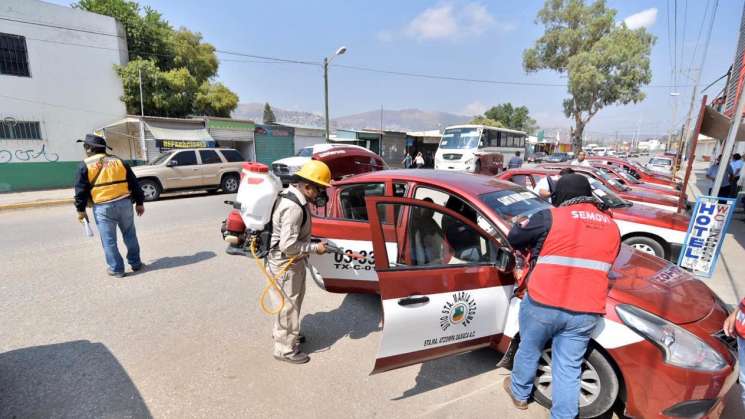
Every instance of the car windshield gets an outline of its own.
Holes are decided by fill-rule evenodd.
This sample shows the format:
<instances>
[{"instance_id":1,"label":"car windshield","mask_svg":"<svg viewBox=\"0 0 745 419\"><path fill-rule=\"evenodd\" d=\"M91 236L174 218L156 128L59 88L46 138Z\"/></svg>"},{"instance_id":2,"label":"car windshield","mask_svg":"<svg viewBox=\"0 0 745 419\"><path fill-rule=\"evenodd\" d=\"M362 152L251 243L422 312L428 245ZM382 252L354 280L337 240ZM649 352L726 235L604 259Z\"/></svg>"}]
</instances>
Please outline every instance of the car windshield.
<instances>
[{"instance_id":1,"label":"car windshield","mask_svg":"<svg viewBox=\"0 0 745 419\"><path fill-rule=\"evenodd\" d=\"M306 147L301 149L297 152L296 156L303 157L312 157L313 153L313 148L311 147Z\"/></svg>"},{"instance_id":2,"label":"car windshield","mask_svg":"<svg viewBox=\"0 0 745 419\"><path fill-rule=\"evenodd\" d=\"M596 170L595 172L614 188L620 190L624 191L630 189L622 184L606 171L604 170Z\"/></svg>"},{"instance_id":3,"label":"car windshield","mask_svg":"<svg viewBox=\"0 0 745 419\"><path fill-rule=\"evenodd\" d=\"M651 158L649 162L650 165L668 166L672 166L672 161L668 159L658 158Z\"/></svg>"},{"instance_id":4,"label":"car windshield","mask_svg":"<svg viewBox=\"0 0 745 419\"><path fill-rule=\"evenodd\" d=\"M150 165L156 165L160 164L169 158L173 155L173 152L168 152L170 153L163 154L151 162L150 161Z\"/></svg>"},{"instance_id":5,"label":"car windshield","mask_svg":"<svg viewBox=\"0 0 745 419\"><path fill-rule=\"evenodd\" d=\"M592 187L594 196L603 201L608 207L613 208L620 208L633 206L631 202L626 201L617 195L603 184L596 180L591 178L588 178Z\"/></svg>"},{"instance_id":6,"label":"car windshield","mask_svg":"<svg viewBox=\"0 0 745 419\"><path fill-rule=\"evenodd\" d=\"M478 128L454 128L445 130L440 143L439 147L443 149L475 149L478 145L480 136Z\"/></svg>"},{"instance_id":7,"label":"car windshield","mask_svg":"<svg viewBox=\"0 0 745 419\"><path fill-rule=\"evenodd\" d=\"M524 216L528 217L541 210L552 207L549 203L541 199L532 192L524 189L509 189L486 193L479 196L480 200L504 218L511 221L514 216Z\"/></svg>"}]
</instances>

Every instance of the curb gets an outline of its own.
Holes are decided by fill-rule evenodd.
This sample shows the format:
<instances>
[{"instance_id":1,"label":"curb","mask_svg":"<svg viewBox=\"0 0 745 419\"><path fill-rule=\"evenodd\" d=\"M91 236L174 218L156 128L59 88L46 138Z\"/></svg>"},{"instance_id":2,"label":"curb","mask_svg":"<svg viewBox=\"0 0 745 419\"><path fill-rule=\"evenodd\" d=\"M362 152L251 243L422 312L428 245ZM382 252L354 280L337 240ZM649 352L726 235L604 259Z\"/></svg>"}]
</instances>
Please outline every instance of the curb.
<instances>
[{"instance_id":1,"label":"curb","mask_svg":"<svg viewBox=\"0 0 745 419\"><path fill-rule=\"evenodd\" d=\"M65 199L49 200L45 200L25 202L14 203L8 204L0 204L0 211L7 210L23 209L28 208L44 207L48 207L68 204L72 204L75 200L71 198L67 198Z\"/></svg>"}]
</instances>

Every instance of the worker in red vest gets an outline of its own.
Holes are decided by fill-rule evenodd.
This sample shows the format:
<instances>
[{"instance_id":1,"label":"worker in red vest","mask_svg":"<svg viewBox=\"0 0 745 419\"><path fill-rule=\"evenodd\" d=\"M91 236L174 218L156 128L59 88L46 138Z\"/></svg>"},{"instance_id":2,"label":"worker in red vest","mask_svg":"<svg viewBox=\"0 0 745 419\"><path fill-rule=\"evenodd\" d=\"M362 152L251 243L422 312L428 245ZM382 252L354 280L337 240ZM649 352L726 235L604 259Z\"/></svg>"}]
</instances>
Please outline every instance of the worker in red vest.
<instances>
[{"instance_id":1,"label":"worker in red vest","mask_svg":"<svg viewBox=\"0 0 745 419\"><path fill-rule=\"evenodd\" d=\"M608 288L608 273L618 254L620 247L620 232L610 215L606 213L600 201L593 197L589 180L580 174L565 174L558 180L553 199L554 207L534 214L529 220L514 224L507 239L514 248L531 252L531 271L527 280L527 293L523 299L519 313L519 325L520 341L511 376L504 381L504 387L517 408L526 410L541 354L550 340L552 351L552 418L576 418L579 407L581 365L592 333L605 311Z\"/></svg>"},{"instance_id":2,"label":"worker in red vest","mask_svg":"<svg viewBox=\"0 0 745 419\"><path fill-rule=\"evenodd\" d=\"M734 310L726 320L723 327L724 332L727 336L731 336L737 337L738 350L740 370L739 382L742 387L741 394L744 407L745 405L745 297L740 303L737 309Z\"/></svg>"}]
</instances>

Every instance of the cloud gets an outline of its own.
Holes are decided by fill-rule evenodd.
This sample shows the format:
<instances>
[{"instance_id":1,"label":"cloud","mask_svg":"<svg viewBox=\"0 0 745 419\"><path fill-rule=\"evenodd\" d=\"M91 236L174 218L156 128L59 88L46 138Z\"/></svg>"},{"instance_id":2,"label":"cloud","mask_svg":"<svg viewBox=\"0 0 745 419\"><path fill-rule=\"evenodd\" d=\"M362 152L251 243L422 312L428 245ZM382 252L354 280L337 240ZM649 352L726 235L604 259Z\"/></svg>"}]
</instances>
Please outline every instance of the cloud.
<instances>
[{"instance_id":1,"label":"cloud","mask_svg":"<svg viewBox=\"0 0 745 419\"><path fill-rule=\"evenodd\" d=\"M495 19L482 4L474 3L469 3L461 7L456 7L448 3L426 9L410 21L404 28L402 34L420 41L439 40L452 40L464 37L478 36L494 25Z\"/></svg>"},{"instance_id":2,"label":"cloud","mask_svg":"<svg viewBox=\"0 0 745 419\"><path fill-rule=\"evenodd\" d=\"M395 37L395 33L389 30L381 30L376 33L376 37L379 41L387 43L390 42L394 41Z\"/></svg>"},{"instance_id":3,"label":"cloud","mask_svg":"<svg viewBox=\"0 0 745 419\"><path fill-rule=\"evenodd\" d=\"M485 112L488 108L488 106L479 101L474 101L466 106L461 113L461 114L469 116L476 116L481 114Z\"/></svg>"},{"instance_id":4,"label":"cloud","mask_svg":"<svg viewBox=\"0 0 745 419\"><path fill-rule=\"evenodd\" d=\"M658 8L650 8L634 14L629 16L623 20L628 28L633 30L638 29L643 27L648 28L652 26L656 21L658 12Z\"/></svg>"}]
</instances>

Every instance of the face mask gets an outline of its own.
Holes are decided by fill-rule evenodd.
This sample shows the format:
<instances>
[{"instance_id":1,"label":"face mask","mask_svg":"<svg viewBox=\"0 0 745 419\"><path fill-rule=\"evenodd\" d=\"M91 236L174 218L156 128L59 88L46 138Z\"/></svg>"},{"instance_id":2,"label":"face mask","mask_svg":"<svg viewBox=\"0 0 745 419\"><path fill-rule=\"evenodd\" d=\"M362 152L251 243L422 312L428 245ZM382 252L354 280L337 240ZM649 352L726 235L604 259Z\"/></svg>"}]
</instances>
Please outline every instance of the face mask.
<instances>
[{"instance_id":1,"label":"face mask","mask_svg":"<svg viewBox=\"0 0 745 419\"><path fill-rule=\"evenodd\" d=\"M313 201L312 203L317 207L325 207L328 202L329 198L325 190L321 190Z\"/></svg>"}]
</instances>

